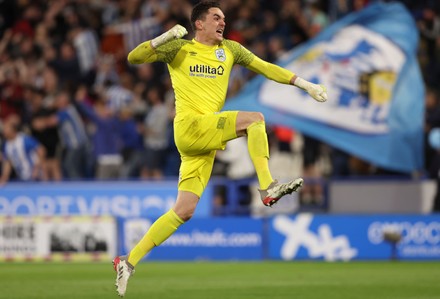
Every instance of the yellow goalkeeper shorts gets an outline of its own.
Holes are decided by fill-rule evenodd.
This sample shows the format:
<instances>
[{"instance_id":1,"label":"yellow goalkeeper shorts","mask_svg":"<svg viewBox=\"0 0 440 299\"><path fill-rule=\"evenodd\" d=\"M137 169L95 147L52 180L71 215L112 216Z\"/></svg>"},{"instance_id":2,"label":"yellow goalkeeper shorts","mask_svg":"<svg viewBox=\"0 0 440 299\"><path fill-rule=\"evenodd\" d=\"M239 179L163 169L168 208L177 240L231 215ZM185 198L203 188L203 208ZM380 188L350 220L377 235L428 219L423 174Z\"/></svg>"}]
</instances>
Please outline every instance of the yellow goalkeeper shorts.
<instances>
[{"instance_id":1,"label":"yellow goalkeeper shorts","mask_svg":"<svg viewBox=\"0 0 440 299\"><path fill-rule=\"evenodd\" d=\"M177 148L181 156L181 160L178 189L182 191L188 191L194 193L200 197L210 178L214 161L216 150L224 150L226 146L227 141L237 138L236 131L236 122L238 111L227 111L223 112L202 115L198 114L193 114L177 115L174 121L174 137Z\"/></svg>"}]
</instances>

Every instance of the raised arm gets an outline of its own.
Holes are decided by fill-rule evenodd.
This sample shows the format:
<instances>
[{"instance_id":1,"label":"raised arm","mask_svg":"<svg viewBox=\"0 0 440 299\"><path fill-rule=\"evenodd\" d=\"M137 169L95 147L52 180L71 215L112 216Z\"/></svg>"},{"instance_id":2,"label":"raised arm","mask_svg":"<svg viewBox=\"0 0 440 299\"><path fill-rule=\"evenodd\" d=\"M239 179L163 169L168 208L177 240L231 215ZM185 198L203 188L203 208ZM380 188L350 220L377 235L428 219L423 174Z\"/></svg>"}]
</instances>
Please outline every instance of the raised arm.
<instances>
[{"instance_id":1,"label":"raised arm","mask_svg":"<svg viewBox=\"0 0 440 299\"><path fill-rule=\"evenodd\" d=\"M157 61L157 57L155 49L166 43L175 39L179 39L187 34L187 30L183 26L179 25L175 25L175 26L166 32L159 36L151 40L144 42L140 44L128 54L128 62L132 64L136 64L149 63Z\"/></svg>"}]
</instances>

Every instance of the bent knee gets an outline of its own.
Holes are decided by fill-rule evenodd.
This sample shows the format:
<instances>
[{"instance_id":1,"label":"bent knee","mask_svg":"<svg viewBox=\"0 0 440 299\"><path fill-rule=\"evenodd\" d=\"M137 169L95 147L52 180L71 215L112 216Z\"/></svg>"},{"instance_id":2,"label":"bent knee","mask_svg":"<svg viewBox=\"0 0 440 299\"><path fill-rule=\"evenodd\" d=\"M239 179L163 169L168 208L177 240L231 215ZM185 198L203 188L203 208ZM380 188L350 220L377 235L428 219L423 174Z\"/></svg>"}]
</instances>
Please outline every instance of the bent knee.
<instances>
[{"instance_id":1,"label":"bent knee","mask_svg":"<svg viewBox=\"0 0 440 299\"><path fill-rule=\"evenodd\" d=\"M191 219L195 211L197 204L199 200L199 196L193 192L187 191L183 191L179 190L178 196L175 204L173 207L174 212L176 213L179 218L185 222ZM190 186L194 187L194 183L192 186L190 183L191 181L196 182L200 181L196 178L191 178L183 181L186 187Z\"/></svg>"},{"instance_id":2,"label":"bent knee","mask_svg":"<svg viewBox=\"0 0 440 299\"><path fill-rule=\"evenodd\" d=\"M190 213L184 214L181 219L185 222L189 221L192 217L194 213L192 212Z\"/></svg>"},{"instance_id":3,"label":"bent knee","mask_svg":"<svg viewBox=\"0 0 440 299\"><path fill-rule=\"evenodd\" d=\"M186 210L175 211L176 213L179 217L181 219L185 222L189 221L192 217L194 213L194 210L188 210L190 209Z\"/></svg>"},{"instance_id":4,"label":"bent knee","mask_svg":"<svg viewBox=\"0 0 440 299\"><path fill-rule=\"evenodd\" d=\"M264 115L260 112L239 112L237 119L237 123L248 126L249 125L255 122L265 121L264 120Z\"/></svg>"},{"instance_id":5,"label":"bent knee","mask_svg":"<svg viewBox=\"0 0 440 299\"><path fill-rule=\"evenodd\" d=\"M266 120L264 119L264 115L260 112L252 112L252 122L258 122Z\"/></svg>"},{"instance_id":6,"label":"bent knee","mask_svg":"<svg viewBox=\"0 0 440 299\"><path fill-rule=\"evenodd\" d=\"M237 136L241 136L246 134L246 130L253 124L255 123L264 122L264 116L262 113L258 112L239 112L236 125L237 135Z\"/></svg>"}]
</instances>

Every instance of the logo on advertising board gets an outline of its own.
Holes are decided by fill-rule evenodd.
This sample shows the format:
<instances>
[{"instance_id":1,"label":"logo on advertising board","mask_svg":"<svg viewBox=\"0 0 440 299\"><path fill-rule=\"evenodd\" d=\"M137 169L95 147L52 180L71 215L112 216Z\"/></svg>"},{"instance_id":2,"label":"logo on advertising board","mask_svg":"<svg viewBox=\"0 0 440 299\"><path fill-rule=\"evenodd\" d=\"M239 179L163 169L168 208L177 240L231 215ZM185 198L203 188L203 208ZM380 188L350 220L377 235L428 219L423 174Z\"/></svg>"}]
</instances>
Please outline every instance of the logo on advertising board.
<instances>
[{"instance_id":1,"label":"logo on advertising board","mask_svg":"<svg viewBox=\"0 0 440 299\"><path fill-rule=\"evenodd\" d=\"M150 260L189 260L204 259L223 260L227 259L254 260L261 260L263 255L262 219L238 218L195 218L179 227L179 229L156 250L151 251L147 257ZM124 247L120 249L120 254L126 254L146 232L151 223L148 219L120 219L121 232L120 237Z\"/></svg>"},{"instance_id":2,"label":"logo on advertising board","mask_svg":"<svg viewBox=\"0 0 440 299\"><path fill-rule=\"evenodd\" d=\"M123 221L122 226L123 237L122 240L123 247L121 249L122 254L127 254L142 238L151 226L152 222L148 219L140 218L132 219L125 221Z\"/></svg>"},{"instance_id":3,"label":"logo on advertising board","mask_svg":"<svg viewBox=\"0 0 440 299\"><path fill-rule=\"evenodd\" d=\"M397 244L398 254L399 258L440 258L440 221L422 221L422 218L415 222L410 219L406 220L400 219L391 219L387 221L376 221L371 223L368 228L368 238L371 243L375 245L381 245L385 243L384 236L386 232L391 232L400 236L400 240Z\"/></svg>"},{"instance_id":4,"label":"logo on advertising board","mask_svg":"<svg viewBox=\"0 0 440 299\"><path fill-rule=\"evenodd\" d=\"M350 245L349 238L345 235L334 236L330 225L322 223L314 231L310 227L314 218L312 214L301 214L292 219L286 216L278 216L274 218L272 223L273 229L284 237L280 250L280 257L285 260L289 260L301 257L300 250L305 248L306 252L302 257L309 258L322 258L327 261L344 260L350 260L357 256L358 251Z\"/></svg>"},{"instance_id":5,"label":"logo on advertising board","mask_svg":"<svg viewBox=\"0 0 440 299\"><path fill-rule=\"evenodd\" d=\"M386 260L394 258L408 260L431 260L440 258L440 216L436 215L322 215L300 214L295 217L278 216L272 219L269 235L269 248L271 258L288 260L317 258L329 261L358 259L356 260L369 259ZM397 242L396 252L394 249L393 242Z\"/></svg>"},{"instance_id":6,"label":"logo on advertising board","mask_svg":"<svg viewBox=\"0 0 440 299\"><path fill-rule=\"evenodd\" d=\"M0 216L13 216L17 215L28 216L80 216L84 215L97 216L135 217L158 217L167 211L173 206L177 194L175 181L151 182L65 182L56 184L46 183L9 183L3 187L0 196ZM205 191L194 215L196 217L209 215L211 211L211 187L208 187Z\"/></svg>"},{"instance_id":7,"label":"logo on advertising board","mask_svg":"<svg viewBox=\"0 0 440 299\"><path fill-rule=\"evenodd\" d=\"M108 217L24 217L15 216L10 218L4 218L0 217L0 260L4 260L19 261L24 259L29 261L34 260L107 260L115 255L116 249L114 240L116 235L116 224L113 218Z\"/></svg>"},{"instance_id":8,"label":"logo on advertising board","mask_svg":"<svg viewBox=\"0 0 440 299\"><path fill-rule=\"evenodd\" d=\"M26 221L23 219L12 218L8 219L4 218L0 218L0 257L12 258L18 255L21 256L32 256L38 254L37 224L33 221Z\"/></svg>"}]
</instances>

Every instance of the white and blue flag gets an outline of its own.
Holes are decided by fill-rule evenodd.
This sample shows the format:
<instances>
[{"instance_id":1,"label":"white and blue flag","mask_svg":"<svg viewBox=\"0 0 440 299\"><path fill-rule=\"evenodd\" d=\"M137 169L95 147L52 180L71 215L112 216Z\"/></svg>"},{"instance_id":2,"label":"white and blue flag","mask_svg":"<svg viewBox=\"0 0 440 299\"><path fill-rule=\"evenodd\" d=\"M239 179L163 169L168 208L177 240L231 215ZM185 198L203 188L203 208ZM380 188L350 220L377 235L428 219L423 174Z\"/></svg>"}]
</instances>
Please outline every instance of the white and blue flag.
<instances>
[{"instance_id":1,"label":"white and blue flag","mask_svg":"<svg viewBox=\"0 0 440 299\"><path fill-rule=\"evenodd\" d=\"M416 56L418 44L418 31L413 18L401 3L378 3L369 6L363 10L349 15L334 23L315 38L295 49L277 63L311 82L323 84L327 87L328 99L327 103L318 103L300 89L287 85L283 85L259 76L248 84L238 96L228 100L225 106L225 110L256 110L263 113L268 124L282 124L314 137L378 166L401 172L410 172L423 169L423 155L424 84Z\"/></svg>"}]
</instances>

